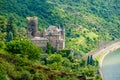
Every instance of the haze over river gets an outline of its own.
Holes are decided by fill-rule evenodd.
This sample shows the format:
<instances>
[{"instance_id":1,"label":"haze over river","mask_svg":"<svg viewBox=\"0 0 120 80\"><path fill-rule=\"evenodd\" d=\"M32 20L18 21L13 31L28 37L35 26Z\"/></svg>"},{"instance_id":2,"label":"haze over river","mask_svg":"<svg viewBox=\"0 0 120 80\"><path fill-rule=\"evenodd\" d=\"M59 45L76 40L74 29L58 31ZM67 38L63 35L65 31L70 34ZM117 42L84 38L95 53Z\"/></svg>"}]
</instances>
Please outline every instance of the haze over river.
<instances>
[{"instance_id":1,"label":"haze over river","mask_svg":"<svg viewBox=\"0 0 120 80\"><path fill-rule=\"evenodd\" d=\"M120 80L120 48L116 50L111 52L105 56L103 60L101 69L103 77L103 80Z\"/></svg>"}]
</instances>

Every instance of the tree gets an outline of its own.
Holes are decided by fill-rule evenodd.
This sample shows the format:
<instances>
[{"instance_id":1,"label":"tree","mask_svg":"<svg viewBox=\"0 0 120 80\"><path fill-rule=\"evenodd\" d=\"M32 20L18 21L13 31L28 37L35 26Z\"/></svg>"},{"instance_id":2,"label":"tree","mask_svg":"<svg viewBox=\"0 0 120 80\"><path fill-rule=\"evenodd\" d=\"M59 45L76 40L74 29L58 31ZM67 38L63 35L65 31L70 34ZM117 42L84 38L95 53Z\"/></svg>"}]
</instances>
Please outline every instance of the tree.
<instances>
[{"instance_id":1,"label":"tree","mask_svg":"<svg viewBox=\"0 0 120 80\"><path fill-rule=\"evenodd\" d=\"M8 19L6 31L7 32L7 36L6 40L9 41L10 41L10 36L13 36L14 39L17 35L17 29L15 24L14 23L14 17L12 16Z\"/></svg>"},{"instance_id":2,"label":"tree","mask_svg":"<svg viewBox=\"0 0 120 80\"><path fill-rule=\"evenodd\" d=\"M26 37L27 32L25 28L20 28L19 31L19 35L18 33L19 37L23 38Z\"/></svg>"},{"instance_id":3,"label":"tree","mask_svg":"<svg viewBox=\"0 0 120 80\"><path fill-rule=\"evenodd\" d=\"M63 60L62 61L62 56L59 54L53 54L49 55L49 57L47 58L47 62L50 64L51 64L55 62L59 63L60 61L60 64Z\"/></svg>"},{"instance_id":4,"label":"tree","mask_svg":"<svg viewBox=\"0 0 120 80\"><path fill-rule=\"evenodd\" d=\"M6 19L2 16L0 16L0 40L3 41L5 40L6 34L6 23L7 23Z\"/></svg>"},{"instance_id":5,"label":"tree","mask_svg":"<svg viewBox=\"0 0 120 80\"><path fill-rule=\"evenodd\" d=\"M7 36L7 41L9 41L13 40L13 33L11 32L9 32Z\"/></svg>"},{"instance_id":6,"label":"tree","mask_svg":"<svg viewBox=\"0 0 120 80\"><path fill-rule=\"evenodd\" d=\"M94 63L93 56L91 54L89 57L88 55L87 61L87 65L94 65Z\"/></svg>"},{"instance_id":7,"label":"tree","mask_svg":"<svg viewBox=\"0 0 120 80\"><path fill-rule=\"evenodd\" d=\"M26 39L16 39L18 40L13 40L9 42L7 42L6 47L7 45L6 49L8 52L12 52L14 54L21 54L23 56L28 55L28 58L31 59L39 59L40 57L41 52L42 52L41 48L40 48L33 44L30 40Z\"/></svg>"},{"instance_id":8,"label":"tree","mask_svg":"<svg viewBox=\"0 0 120 80\"><path fill-rule=\"evenodd\" d=\"M6 70L3 64L0 64L0 80L6 80Z\"/></svg>"},{"instance_id":9,"label":"tree","mask_svg":"<svg viewBox=\"0 0 120 80\"><path fill-rule=\"evenodd\" d=\"M24 80L32 80L31 74L29 72L25 71L21 74L21 78L19 79Z\"/></svg>"},{"instance_id":10,"label":"tree","mask_svg":"<svg viewBox=\"0 0 120 80\"><path fill-rule=\"evenodd\" d=\"M92 54L90 57L90 63L88 64L93 65L94 65L94 62Z\"/></svg>"},{"instance_id":11,"label":"tree","mask_svg":"<svg viewBox=\"0 0 120 80\"><path fill-rule=\"evenodd\" d=\"M55 51L55 50L51 45L50 43L47 43L47 48L46 53L51 54L49 53L54 53Z\"/></svg>"},{"instance_id":12,"label":"tree","mask_svg":"<svg viewBox=\"0 0 120 80\"><path fill-rule=\"evenodd\" d=\"M87 65L91 64L90 63L90 57L88 55L87 61Z\"/></svg>"}]
</instances>

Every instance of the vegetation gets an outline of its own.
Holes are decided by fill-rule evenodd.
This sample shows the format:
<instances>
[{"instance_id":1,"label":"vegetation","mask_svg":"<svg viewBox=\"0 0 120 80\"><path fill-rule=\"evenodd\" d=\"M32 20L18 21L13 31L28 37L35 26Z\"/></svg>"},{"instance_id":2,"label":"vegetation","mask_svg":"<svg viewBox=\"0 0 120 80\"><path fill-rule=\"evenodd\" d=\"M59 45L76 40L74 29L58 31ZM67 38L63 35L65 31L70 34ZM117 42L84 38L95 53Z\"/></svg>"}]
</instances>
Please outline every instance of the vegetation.
<instances>
[{"instance_id":1,"label":"vegetation","mask_svg":"<svg viewBox=\"0 0 120 80\"><path fill-rule=\"evenodd\" d=\"M81 79L81 77L89 79L97 80L101 80L98 69L98 62L93 60L91 55L87 60L87 61L79 59L82 55L83 56L91 51L95 49L100 45L112 40L116 40L120 38L120 15L119 11L120 5L118 0L113 0L109 1L103 0L33 0L23 0L25 1L19 0L0 0L0 80L74 80ZM56 52L54 48L48 43L47 46L46 54L42 54L42 49L38 47L35 46L30 40L26 38L26 28L27 26L26 21L26 17L28 17L29 16L38 16L39 20L39 29L40 31L50 25L54 25L58 26L65 27L66 31L66 49L61 51ZM74 56L71 54L71 50L68 49L73 49L75 53Z\"/></svg>"},{"instance_id":2,"label":"vegetation","mask_svg":"<svg viewBox=\"0 0 120 80\"><path fill-rule=\"evenodd\" d=\"M41 52L42 52L40 48L39 48L28 40L26 39L22 39L18 40L13 40L7 43L6 46L6 50L9 52L16 54L21 54L23 56L27 55L28 57L28 59L39 59L40 57Z\"/></svg>"},{"instance_id":3,"label":"vegetation","mask_svg":"<svg viewBox=\"0 0 120 80\"><path fill-rule=\"evenodd\" d=\"M42 49L34 44L28 39L24 35L24 29L22 29L18 31L18 27L15 28L14 21L10 20L11 18L10 16L10 19L3 18L5 17L0 17L0 22L3 22L0 24L1 28L0 32L2 32L6 35L0 39L0 80L78 80L82 78L88 78L97 79L101 79L100 74L97 74L98 68L99 68L98 65L87 65L85 60L81 60L77 59L72 55L71 54L71 50L65 50L57 51L49 44L51 43L47 43L46 52L44 50L42 53ZM0 36L3 36L2 33ZM22 33L22 34L19 33L23 32ZM44 55L43 53L44 51ZM11 34L8 34L9 33Z\"/></svg>"},{"instance_id":4,"label":"vegetation","mask_svg":"<svg viewBox=\"0 0 120 80\"><path fill-rule=\"evenodd\" d=\"M120 19L119 6L120 8L119 0L113 0L109 1L103 0L92 0L83 0L85 1L79 0L33 0L35 1L28 0L20 1L22 0L17 0L15 1L11 0L7 1L3 0L0 0L0 5L1 3L0 10L0 15L1 15L7 18L12 15L13 17L14 15L16 25L20 28L21 27L27 28L26 21L26 17L31 16L38 16L39 18L39 30L41 30L44 28L49 26L50 25L54 25L64 27L66 28L66 48L69 49L74 49L75 55L80 55L82 56L97 48L99 45L99 43L105 43L109 41L119 39L120 37ZM9 33L10 35L12 34L10 33Z\"/></svg>"}]
</instances>

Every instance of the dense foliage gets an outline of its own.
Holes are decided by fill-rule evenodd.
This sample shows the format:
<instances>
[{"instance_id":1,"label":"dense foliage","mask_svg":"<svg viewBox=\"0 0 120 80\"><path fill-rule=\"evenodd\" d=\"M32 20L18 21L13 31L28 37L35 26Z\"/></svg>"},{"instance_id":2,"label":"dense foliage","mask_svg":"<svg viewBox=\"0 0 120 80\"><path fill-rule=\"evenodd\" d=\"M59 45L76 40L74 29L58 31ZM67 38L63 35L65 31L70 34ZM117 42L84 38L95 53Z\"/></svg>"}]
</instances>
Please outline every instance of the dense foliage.
<instances>
[{"instance_id":1,"label":"dense foliage","mask_svg":"<svg viewBox=\"0 0 120 80\"><path fill-rule=\"evenodd\" d=\"M30 40L24 39L21 39L17 40L13 40L7 43L6 46L6 50L9 52L11 52L15 54L22 54L22 56L28 55L28 59L39 59L40 57L41 52L42 52L40 48L37 47L37 46L30 42Z\"/></svg>"},{"instance_id":2,"label":"dense foliage","mask_svg":"<svg viewBox=\"0 0 120 80\"><path fill-rule=\"evenodd\" d=\"M86 53L88 53L92 50L99 46L99 43L105 43L109 41L119 39L120 37L120 13L120 1L118 0L113 0L109 1L103 0L33 0L35 1L29 0L25 0L23 1L19 0L13 1L15 0L4 1L6 0L0 0L0 15L4 16L7 18L9 17L7 16L13 15L15 18L16 25L20 27L27 27L26 22L26 17L31 16L38 16L39 18L39 30L41 30L45 27L48 27L48 25L54 25L58 26L59 25L66 28L66 37L67 35L66 42L67 48L72 48L74 49L76 54L83 55Z\"/></svg>"},{"instance_id":3,"label":"dense foliage","mask_svg":"<svg viewBox=\"0 0 120 80\"><path fill-rule=\"evenodd\" d=\"M120 5L120 1L118 0L112 0L108 1L104 0L23 0L25 1L19 0L0 0L0 80L76 80L81 78L79 77L83 77L89 79L101 80L98 69L98 62L93 60L92 56L88 57L87 61L83 60L81 60L79 56L82 56L97 48L100 43L100 45L107 42L108 41L115 40L120 38ZM29 16L38 16L39 18L39 30L41 30L49 26L50 25L54 25L58 26L65 27L66 31L66 49L73 49L75 53L76 54L71 54L71 50L64 50L56 52L54 48L48 43L46 53L44 50L44 54L41 55L42 51L41 48L36 47L36 46L27 39L26 38L26 29L25 29L27 26L26 21L26 17L28 17Z\"/></svg>"},{"instance_id":4,"label":"dense foliage","mask_svg":"<svg viewBox=\"0 0 120 80\"><path fill-rule=\"evenodd\" d=\"M95 73L98 72L98 65L87 65L85 60L79 60L74 57L71 51L73 50L66 50L56 51L50 44L50 43L47 44L46 51L43 51L42 53L42 49L39 47L38 47L28 39L24 36L26 32L25 32L23 28L22 29L18 31L17 27L15 28L14 22L12 17L8 18L10 19L3 18L5 17L0 17L0 23L1 21L0 28L0 32L4 33L5 35L0 34L1 38L0 39L0 80L77 80L82 78L101 79L100 74ZM20 34L21 33L23 34Z\"/></svg>"}]
</instances>

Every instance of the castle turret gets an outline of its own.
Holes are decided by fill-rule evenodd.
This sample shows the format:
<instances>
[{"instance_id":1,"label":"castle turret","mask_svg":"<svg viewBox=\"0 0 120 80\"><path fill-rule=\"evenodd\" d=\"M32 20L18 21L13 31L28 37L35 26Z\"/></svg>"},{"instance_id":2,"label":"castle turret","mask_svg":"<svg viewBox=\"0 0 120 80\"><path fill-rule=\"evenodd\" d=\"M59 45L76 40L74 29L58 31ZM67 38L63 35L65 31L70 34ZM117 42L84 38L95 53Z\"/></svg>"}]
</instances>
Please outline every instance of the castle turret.
<instances>
[{"instance_id":1,"label":"castle turret","mask_svg":"<svg viewBox=\"0 0 120 80\"><path fill-rule=\"evenodd\" d=\"M27 31L28 31L27 34L28 32L28 37L35 37L37 35L38 31L38 18L36 17L27 17L28 28Z\"/></svg>"},{"instance_id":2,"label":"castle turret","mask_svg":"<svg viewBox=\"0 0 120 80\"><path fill-rule=\"evenodd\" d=\"M46 28L45 28L42 35L44 37L46 37Z\"/></svg>"}]
</instances>

